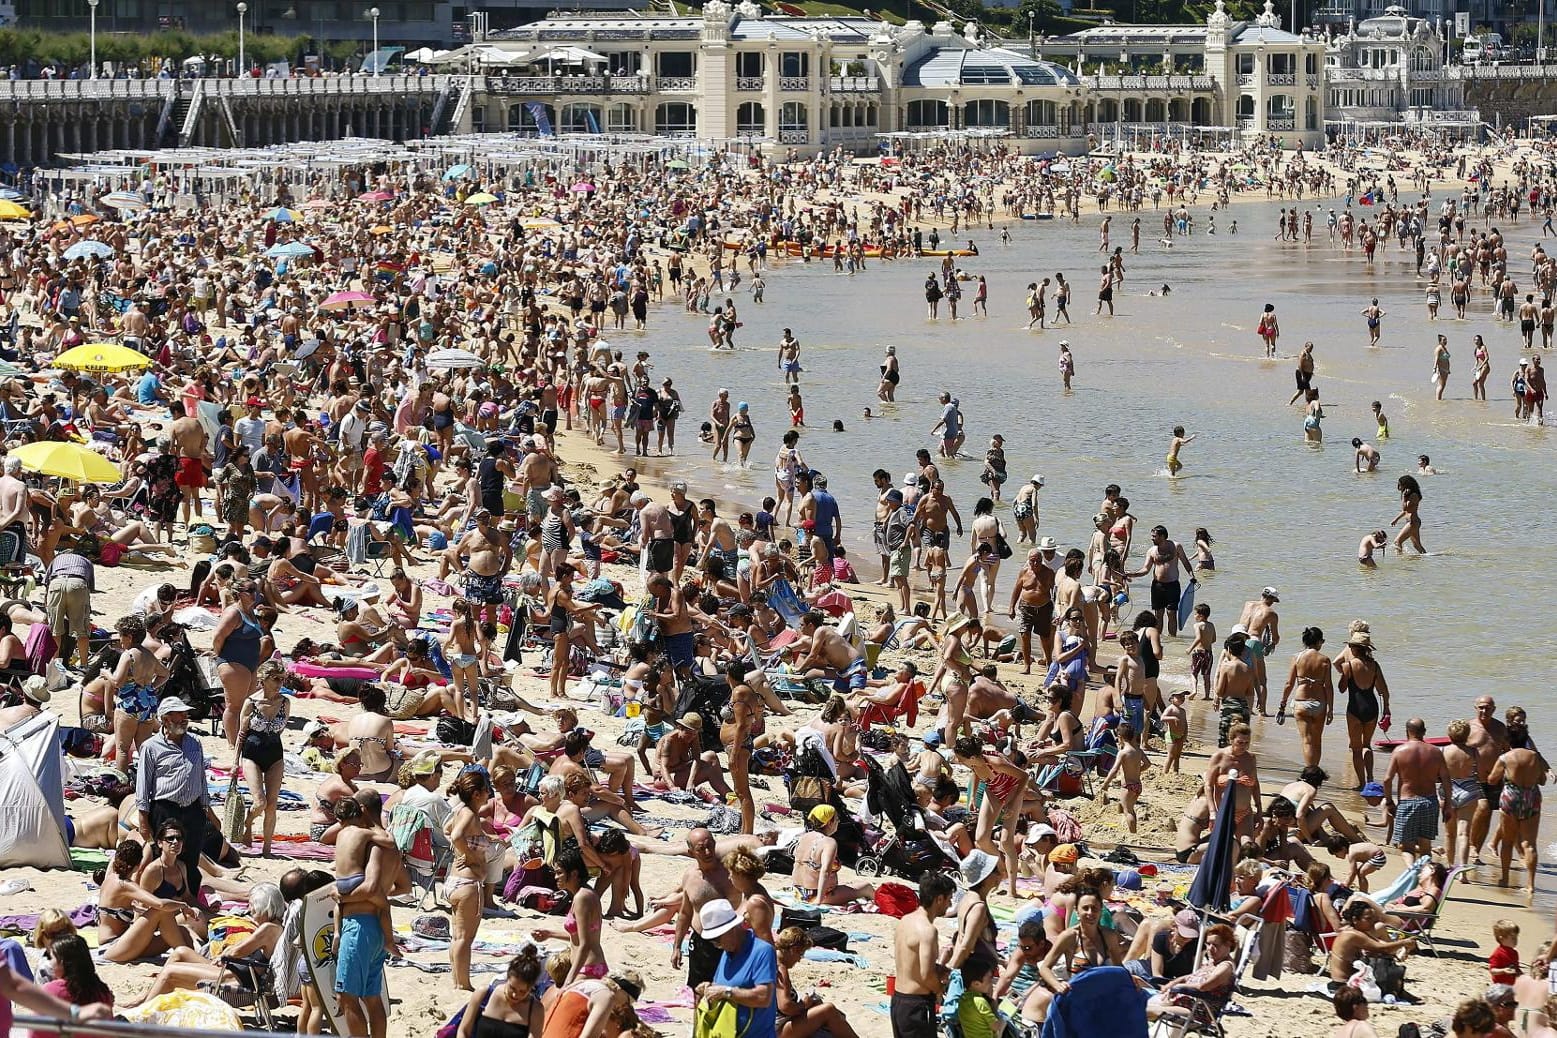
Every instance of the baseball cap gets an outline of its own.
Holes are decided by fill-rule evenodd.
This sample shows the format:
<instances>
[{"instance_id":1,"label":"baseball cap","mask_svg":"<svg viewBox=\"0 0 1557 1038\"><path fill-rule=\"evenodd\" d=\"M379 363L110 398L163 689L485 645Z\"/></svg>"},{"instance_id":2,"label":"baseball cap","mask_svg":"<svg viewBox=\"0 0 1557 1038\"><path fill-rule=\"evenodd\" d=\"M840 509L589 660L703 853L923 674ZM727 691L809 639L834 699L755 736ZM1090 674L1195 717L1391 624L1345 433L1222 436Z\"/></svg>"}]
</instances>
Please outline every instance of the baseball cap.
<instances>
[{"instance_id":1,"label":"baseball cap","mask_svg":"<svg viewBox=\"0 0 1557 1038\"><path fill-rule=\"evenodd\" d=\"M1201 928L1200 918L1194 910L1186 908L1178 912L1174 917L1174 925L1180 936L1192 940L1198 936Z\"/></svg>"},{"instance_id":2,"label":"baseball cap","mask_svg":"<svg viewBox=\"0 0 1557 1038\"><path fill-rule=\"evenodd\" d=\"M162 701L157 708L157 717L162 718L174 713L192 713L191 707L181 699L177 697L171 697Z\"/></svg>"},{"instance_id":3,"label":"baseball cap","mask_svg":"<svg viewBox=\"0 0 1557 1038\"><path fill-rule=\"evenodd\" d=\"M1279 594L1276 588L1268 586L1262 589L1262 596L1267 597L1276 602L1280 602Z\"/></svg>"},{"instance_id":4,"label":"baseball cap","mask_svg":"<svg viewBox=\"0 0 1557 1038\"><path fill-rule=\"evenodd\" d=\"M922 739L923 745L928 749L932 749L941 745L942 741L942 736L940 732L936 730L932 730L925 733Z\"/></svg>"},{"instance_id":5,"label":"baseball cap","mask_svg":"<svg viewBox=\"0 0 1557 1038\"><path fill-rule=\"evenodd\" d=\"M410 773L415 776L423 777L434 774L439 770L439 756L436 751L424 751L412 759L409 765Z\"/></svg>"},{"instance_id":6,"label":"baseball cap","mask_svg":"<svg viewBox=\"0 0 1557 1038\"><path fill-rule=\"evenodd\" d=\"M1030 828L1023 842L1028 845L1036 843L1045 838L1058 838L1055 830L1049 825L1040 823Z\"/></svg>"}]
</instances>

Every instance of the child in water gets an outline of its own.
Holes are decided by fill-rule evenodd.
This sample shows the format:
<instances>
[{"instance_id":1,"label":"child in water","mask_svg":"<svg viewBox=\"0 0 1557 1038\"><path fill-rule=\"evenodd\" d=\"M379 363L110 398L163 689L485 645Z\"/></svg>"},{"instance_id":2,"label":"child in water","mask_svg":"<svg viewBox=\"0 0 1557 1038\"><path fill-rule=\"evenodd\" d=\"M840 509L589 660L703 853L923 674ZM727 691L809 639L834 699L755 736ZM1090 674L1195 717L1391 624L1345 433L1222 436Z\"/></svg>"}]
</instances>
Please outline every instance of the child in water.
<instances>
[{"instance_id":1,"label":"child in water","mask_svg":"<svg viewBox=\"0 0 1557 1038\"><path fill-rule=\"evenodd\" d=\"M1371 405L1374 418L1377 426L1376 436L1380 441L1389 439L1389 424L1387 416L1383 411L1381 401L1375 400Z\"/></svg>"},{"instance_id":2,"label":"child in water","mask_svg":"<svg viewBox=\"0 0 1557 1038\"><path fill-rule=\"evenodd\" d=\"M1161 716L1167 747L1167 755L1163 767L1164 773L1178 773L1180 769L1180 758L1187 735L1187 724L1188 716L1184 704L1190 693L1188 689L1177 689L1170 694L1169 703L1162 712Z\"/></svg>"},{"instance_id":3,"label":"child in water","mask_svg":"<svg viewBox=\"0 0 1557 1038\"><path fill-rule=\"evenodd\" d=\"M1179 459L1179 451L1186 445L1194 441L1195 436L1186 436L1184 426L1174 426L1172 440L1165 459L1167 464L1170 476L1175 476L1182 470L1183 466Z\"/></svg>"}]
</instances>

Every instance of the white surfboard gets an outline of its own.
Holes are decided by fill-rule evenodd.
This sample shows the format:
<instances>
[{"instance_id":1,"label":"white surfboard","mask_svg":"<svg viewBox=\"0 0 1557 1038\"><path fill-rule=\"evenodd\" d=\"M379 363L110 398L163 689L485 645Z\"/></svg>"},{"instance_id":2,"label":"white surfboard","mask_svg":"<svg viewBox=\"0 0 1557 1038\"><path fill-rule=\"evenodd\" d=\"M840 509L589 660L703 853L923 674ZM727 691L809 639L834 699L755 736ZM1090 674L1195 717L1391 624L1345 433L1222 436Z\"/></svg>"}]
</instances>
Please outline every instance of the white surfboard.
<instances>
[{"instance_id":1,"label":"white surfboard","mask_svg":"<svg viewBox=\"0 0 1557 1038\"><path fill-rule=\"evenodd\" d=\"M335 940L335 921L337 905L329 887L314 891L305 899L300 926L308 978L317 992L333 1033L337 1035L348 1034L339 998L334 991L336 957ZM387 1016L391 1012L386 969L381 998Z\"/></svg>"}]
</instances>

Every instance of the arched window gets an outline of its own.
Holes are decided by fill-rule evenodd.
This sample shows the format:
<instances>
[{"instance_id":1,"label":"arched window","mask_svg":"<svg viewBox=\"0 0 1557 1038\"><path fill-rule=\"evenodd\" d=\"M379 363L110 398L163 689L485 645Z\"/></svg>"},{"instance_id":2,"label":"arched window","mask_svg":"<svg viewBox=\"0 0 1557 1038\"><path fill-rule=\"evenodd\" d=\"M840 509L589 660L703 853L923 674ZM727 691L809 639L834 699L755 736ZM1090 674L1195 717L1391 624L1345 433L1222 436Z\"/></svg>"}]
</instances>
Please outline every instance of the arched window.
<instances>
[{"instance_id":1,"label":"arched window","mask_svg":"<svg viewBox=\"0 0 1557 1038\"><path fill-rule=\"evenodd\" d=\"M737 107L737 132L744 134L766 134L766 117L764 105L757 102L746 102Z\"/></svg>"},{"instance_id":2,"label":"arched window","mask_svg":"<svg viewBox=\"0 0 1557 1038\"><path fill-rule=\"evenodd\" d=\"M940 100L924 99L909 102L906 108L906 125L910 130L929 127L944 127L949 125L947 103Z\"/></svg>"},{"instance_id":3,"label":"arched window","mask_svg":"<svg viewBox=\"0 0 1557 1038\"><path fill-rule=\"evenodd\" d=\"M1007 128L1010 124L1009 104L1005 101L996 99L978 99L967 102L964 106L964 125L969 128Z\"/></svg>"},{"instance_id":4,"label":"arched window","mask_svg":"<svg viewBox=\"0 0 1557 1038\"><path fill-rule=\"evenodd\" d=\"M599 105L583 103L572 103L562 107L559 132L567 133L588 134L602 132L602 111Z\"/></svg>"},{"instance_id":5,"label":"arched window","mask_svg":"<svg viewBox=\"0 0 1557 1038\"><path fill-rule=\"evenodd\" d=\"M696 108L688 102L664 102L657 106L655 116L655 134L662 135L695 134L697 126Z\"/></svg>"}]
</instances>

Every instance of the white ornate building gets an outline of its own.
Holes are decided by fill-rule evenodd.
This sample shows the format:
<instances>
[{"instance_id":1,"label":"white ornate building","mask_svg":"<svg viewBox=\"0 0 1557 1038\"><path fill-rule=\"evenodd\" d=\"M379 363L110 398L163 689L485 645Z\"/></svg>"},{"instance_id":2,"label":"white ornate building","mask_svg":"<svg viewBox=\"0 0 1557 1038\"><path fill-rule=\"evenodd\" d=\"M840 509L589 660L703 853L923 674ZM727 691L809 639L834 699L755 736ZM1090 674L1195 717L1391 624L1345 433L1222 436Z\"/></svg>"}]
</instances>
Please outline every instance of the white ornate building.
<instances>
[{"instance_id":1,"label":"white ornate building","mask_svg":"<svg viewBox=\"0 0 1557 1038\"><path fill-rule=\"evenodd\" d=\"M1445 60L1445 40L1434 20L1408 16L1404 7L1390 6L1379 16L1366 19L1328 38L1326 60L1327 105L1331 121L1352 123L1425 121L1464 109L1462 80Z\"/></svg>"},{"instance_id":2,"label":"white ornate building","mask_svg":"<svg viewBox=\"0 0 1557 1038\"><path fill-rule=\"evenodd\" d=\"M1220 0L1204 26L1094 28L1076 36L1046 40L1039 54L1070 50L1068 62L1022 53L1016 43L991 39L972 21L959 34L950 23L895 25L862 17L766 17L749 1L710 0L697 17L561 16L498 33L452 57L483 74L468 120L474 129L569 133L632 132L726 140L743 138L807 152L840 146L867 154L877 149L880 134L966 131L1008 136L1025 151L1082 151L1094 139L1124 129L1171 133L1186 127L1219 128L1317 144L1324 128L1323 39L1283 32L1270 1L1252 23L1233 22ZM1155 74L1095 71L1095 61L1132 63L1161 59L1169 36L1174 59Z\"/></svg>"}]
</instances>

